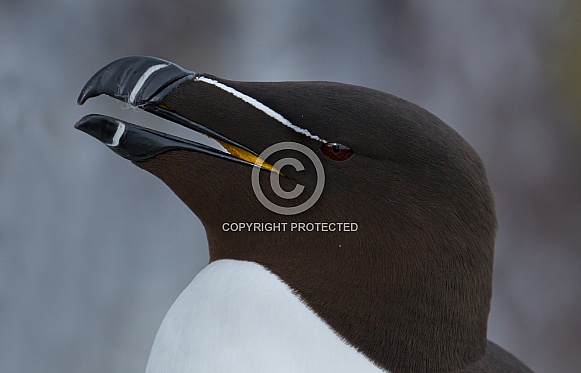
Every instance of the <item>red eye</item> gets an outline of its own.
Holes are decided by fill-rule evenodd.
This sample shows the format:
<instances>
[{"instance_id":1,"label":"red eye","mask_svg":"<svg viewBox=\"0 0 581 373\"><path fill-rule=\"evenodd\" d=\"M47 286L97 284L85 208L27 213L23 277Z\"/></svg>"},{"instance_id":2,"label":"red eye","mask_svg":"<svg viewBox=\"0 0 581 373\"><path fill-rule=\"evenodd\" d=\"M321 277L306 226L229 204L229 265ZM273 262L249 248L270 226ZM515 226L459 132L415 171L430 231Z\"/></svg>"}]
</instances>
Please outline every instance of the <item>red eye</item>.
<instances>
[{"instance_id":1,"label":"red eye","mask_svg":"<svg viewBox=\"0 0 581 373\"><path fill-rule=\"evenodd\" d=\"M326 143L321 146L322 153L329 158L335 161L343 161L349 159L353 154L353 150L347 146L337 143Z\"/></svg>"}]
</instances>

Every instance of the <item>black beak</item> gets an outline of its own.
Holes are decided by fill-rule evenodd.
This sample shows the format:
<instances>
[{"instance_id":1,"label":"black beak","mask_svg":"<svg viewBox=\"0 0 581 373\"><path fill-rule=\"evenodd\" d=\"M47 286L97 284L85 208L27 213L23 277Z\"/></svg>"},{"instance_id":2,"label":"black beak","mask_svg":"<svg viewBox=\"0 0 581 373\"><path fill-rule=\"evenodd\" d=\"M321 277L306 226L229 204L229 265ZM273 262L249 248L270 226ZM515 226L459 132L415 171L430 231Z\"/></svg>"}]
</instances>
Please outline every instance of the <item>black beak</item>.
<instances>
[{"instance_id":1,"label":"black beak","mask_svg":"<svg viewBox=\"0 0 581 373\"><path fill-rule=\"evenodd\" d=\"M164 88L173 88L173 84L183 79L190 79L195 73L184 69L174 63L157 58L151 57L132 56L123 58L115 61L102 68L89 80L80 93L77 102L82 105L87 99L105 94L135 106L140 106L154 103L153 97L160 92L163 96Z\"/></svg>"},{"instance_id":2,"label":"black beak","mask_svg":"<svg viewBox=\"0 0 581 373\"><path fill-rule=\"evenodd\" d=\"M87 99L104 94L145 110L206 135L221 142L225 146L235 148L235 154L250 153L243 160L228 153L197 143L116 119L101 115L89 115L81 119L74 127L93 136L108 146L118 154L133 161L141 161L172 149L184 149L197 151L241 163L255 165L247 160L258 155L246 147L180 115L162 103L164 97L182 83L195 77L195 73L184 69L174 63L153 57L132 56L117 60L102 68L89 80L80 93L77 102L82 105Z\"/></svg>"},{"instance_id":3,"label":"black beak","mask_svg":"<svg viewBox=\"0 0 581 373\"><path fill-rule=\"evenodd\" d=\"M236 162L243 164L252 164L211 147L172 135L157 131L111 117L102 115L91 114L84 117L75 124L75 128L84 132L99 140L120 156L132 161L145 161L162 153L172 150L189 150L198 152Z\"/></svg>"}]
</instances>

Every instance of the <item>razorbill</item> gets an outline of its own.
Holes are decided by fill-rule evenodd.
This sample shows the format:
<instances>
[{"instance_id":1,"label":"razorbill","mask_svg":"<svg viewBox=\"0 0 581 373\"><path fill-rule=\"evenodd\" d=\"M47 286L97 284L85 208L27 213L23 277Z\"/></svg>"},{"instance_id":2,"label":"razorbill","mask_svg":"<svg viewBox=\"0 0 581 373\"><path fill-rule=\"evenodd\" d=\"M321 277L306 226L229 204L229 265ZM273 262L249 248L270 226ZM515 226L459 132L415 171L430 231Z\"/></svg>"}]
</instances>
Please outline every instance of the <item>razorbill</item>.
<instances>
[{"instance_id":1,"label":"razorbill","mask_svg":"<svg viewBox=\"0 0 581 373\"><path fill-rule=\"evenodd\" d=\"M200 272L174 303L157 333L146 369L152 372L531 372L523 363L487 339L487 321L491 299L493 252L496 226L494 203L482 162L471 146L450 127L424 109L395 96L367 88L331 82L240 82L188 71L168 61L150 57L128 57L115 61L98 71L83 88L78 103L103 93L216 139L224 148L208 146L102 115L87 115L75 127L97 138L115 152L161 179L203 222L209 243L210 264ZM298 204L306 203L320 185L318 163L324 172L324 188L317 201L301 213L285 213ZM266 157L261 154L277 144L294 144L298 147L284 147ZM256 186L279 210L267 206L255 192ZM275 189L272 179L278 179L280 190Z\"/></svg>"}]
</instances>

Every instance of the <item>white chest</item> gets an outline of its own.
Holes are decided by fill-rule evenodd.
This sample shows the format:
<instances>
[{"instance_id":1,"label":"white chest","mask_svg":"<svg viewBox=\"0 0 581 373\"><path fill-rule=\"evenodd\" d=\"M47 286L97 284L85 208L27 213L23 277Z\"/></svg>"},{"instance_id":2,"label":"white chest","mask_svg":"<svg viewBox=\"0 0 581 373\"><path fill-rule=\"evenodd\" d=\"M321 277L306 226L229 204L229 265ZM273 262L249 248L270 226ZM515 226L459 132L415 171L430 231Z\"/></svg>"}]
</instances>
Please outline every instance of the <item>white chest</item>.
<instances>
[{"instance_id":1,"label":"white chest","mask_svg":"<svg viewBox=\"0 0 581 373\"><path fill-rule=\"evenodd\" d=\"M378 373L383 371L371 363L366 357L344 342L319 318L292 293L291 289L277 277L256 263L230 260L221 260L212 263L202 270L177 299L165 317L155 339L147 366L147 373L191 373L206 372L210 373L231 372L242 373L331 372L336 373L343 372Z\"/></svg>"}]
</instances>

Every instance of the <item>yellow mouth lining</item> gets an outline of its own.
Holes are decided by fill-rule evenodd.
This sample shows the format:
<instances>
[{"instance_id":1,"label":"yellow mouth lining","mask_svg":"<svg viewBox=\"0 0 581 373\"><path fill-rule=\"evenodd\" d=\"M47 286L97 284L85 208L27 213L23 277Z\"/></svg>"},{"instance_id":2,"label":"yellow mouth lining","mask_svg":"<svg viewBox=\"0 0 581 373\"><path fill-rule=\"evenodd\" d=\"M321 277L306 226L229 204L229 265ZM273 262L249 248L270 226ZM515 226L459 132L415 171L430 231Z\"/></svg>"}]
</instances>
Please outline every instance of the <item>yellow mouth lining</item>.
<instances>
[{"instance_id":1,"label":"yellow mouth lining","mask_svg":"<svg viewBox=\"0 0 581 373\"><path fill-rule=\"evenodd\" d=\"M245 150L232 145L220 140L214 138L206 134L202 133L204 135L209 138L218 142L233 156L239 159L255 164L255 165L268 170L276 172L282 175L282 173L272 165L268 163L264 160ZM169 106L163 103L158 105L161 108L170 111L175 112L175 110Z\"/></svg>"},{"instance_id":2,"label":"yellow mouth lining","mask_svg":"<svg viewBox=\"0 0 581 373\"><path fill-rule=\"evenodd\" d=\"M208 136L210 138L217 141L233 156L237 158L254 164L265 169L276 172L280 174L282 173L273 166L262 159L247 151L238 147L220 140L214 139L212 137Z\"/></svg>"}]
</instances>

